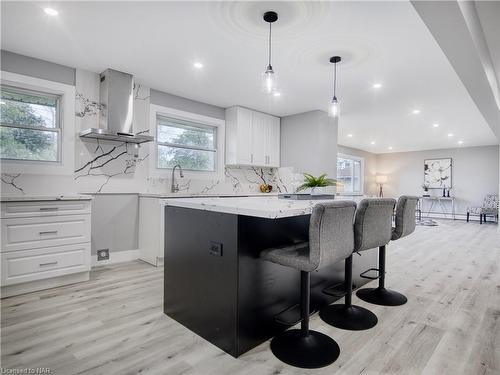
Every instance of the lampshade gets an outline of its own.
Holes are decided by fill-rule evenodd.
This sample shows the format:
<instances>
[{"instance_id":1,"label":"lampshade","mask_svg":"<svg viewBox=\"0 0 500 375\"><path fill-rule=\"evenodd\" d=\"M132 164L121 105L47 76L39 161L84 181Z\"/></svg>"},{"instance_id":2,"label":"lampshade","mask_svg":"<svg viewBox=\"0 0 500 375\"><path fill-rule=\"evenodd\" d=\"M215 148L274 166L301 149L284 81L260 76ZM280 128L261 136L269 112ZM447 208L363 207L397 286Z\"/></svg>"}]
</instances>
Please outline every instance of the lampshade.
<instances>
[{"instance_id":1,"label":"lampshade","mask_svg":"<svg viewBox=\"0 0 500 375\"><path fill-rule=\"evenodd\" d=\"M376 183L378 183L382 184L387 182L387 176L385 175L377 175L375 179L376 181Z\"/></svg>"}]
</instances>

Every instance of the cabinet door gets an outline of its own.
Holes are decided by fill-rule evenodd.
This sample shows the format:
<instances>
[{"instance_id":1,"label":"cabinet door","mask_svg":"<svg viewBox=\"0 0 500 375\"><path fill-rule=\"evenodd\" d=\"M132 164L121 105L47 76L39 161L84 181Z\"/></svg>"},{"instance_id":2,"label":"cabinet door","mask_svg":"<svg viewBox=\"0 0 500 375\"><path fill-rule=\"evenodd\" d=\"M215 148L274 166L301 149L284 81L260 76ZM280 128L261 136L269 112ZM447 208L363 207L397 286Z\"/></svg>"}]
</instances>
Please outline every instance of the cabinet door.
<instances>
[{"instance_id":1,"label":"cabinet door","mask_svg":"<svg viewBox=\"0 0 500 375\"><path fill-rule=\"evenodd\" d=\"M266 145L267 165L270 167L280 167L280 119L276 117L272 116L268 116L267 140Z\"/></svg>"},{"instance_id":2,"label":"cabinet door","mask_svg":"<svg viewBox=\"0 0 500 375\"><path fill-rule=\"evenodd\" d=\"M237 108L237 143L236 147L237 161L238 164L248 165L252 165L252 138L253 120L253 116L252 111L242 108Z\"/></svg>"},{"instance_id":3,"label":"cabinet door","mask_svg":"<svg viewBox=\"0 0 500 375\"><path fill-rule=\"evenodd\" d=\"M267 117L265 114L258 112L253 112L252 129L252 165L259 166L266 166L266 154L267 132L268 125L267 124Z\"/></svg>"}]
</instances>

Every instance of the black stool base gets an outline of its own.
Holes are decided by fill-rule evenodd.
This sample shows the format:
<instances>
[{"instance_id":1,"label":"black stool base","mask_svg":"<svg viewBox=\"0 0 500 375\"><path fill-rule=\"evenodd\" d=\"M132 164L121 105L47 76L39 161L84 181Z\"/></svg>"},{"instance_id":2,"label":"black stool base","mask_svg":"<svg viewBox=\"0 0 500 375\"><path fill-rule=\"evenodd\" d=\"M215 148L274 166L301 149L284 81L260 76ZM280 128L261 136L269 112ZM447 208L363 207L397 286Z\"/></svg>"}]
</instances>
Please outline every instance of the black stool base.
<instances>
[{"instance_id":1,"label":"black stool base","mask_svg":"<svg viewBox=\"0 0 500 375\"><path fill-rule=\"evenodd\" d=\"M302 368L320 368L331 364L340 356L340 349L337 343L331 338L319 332L313 331L309 331L309 335L305 336L300 329L291 329L275 337L271 342L271 349L274 355L283 362L289 365Z\"/></svg>"},{"instance_id":2,"label":"black stool base","mask_svg":"<svg viewBox=\"0 0 500 375\"><path fill-rule=\"evenodd\" d=\"M367 288L358 290L356 294L361 300L374 304L378 305L389 306L399 306L404 304L407 302L407 298L403 295L397 292L383 288L377 287L379 288Z\"/></svg>"},{"instance_id":3,"label":"black stool base","mask_svg":"<svg viewBox=\"0 0 500 375\"><path fill-rule=\"evenodd\" d=\"M378 320L377 316L367 309L362 307L353 305L347 306L344 304L337 304L328 306L320 311L320 316L323 321L337 328L348 330L366 330L372 328L377 324Z\"/></svg>"}]
</instances>

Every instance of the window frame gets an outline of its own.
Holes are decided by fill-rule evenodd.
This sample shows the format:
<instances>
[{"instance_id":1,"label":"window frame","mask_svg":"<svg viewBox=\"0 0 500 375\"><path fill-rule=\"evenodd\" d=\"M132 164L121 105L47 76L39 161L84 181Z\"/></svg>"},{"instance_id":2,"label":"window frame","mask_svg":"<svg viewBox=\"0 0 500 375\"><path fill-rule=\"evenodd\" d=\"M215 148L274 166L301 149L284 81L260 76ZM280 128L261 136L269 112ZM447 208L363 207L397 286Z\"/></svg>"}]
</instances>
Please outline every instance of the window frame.
<instances>
[{"instance_id":1,"label":"window frame","mask_svg":"<svg viewBox=\"0 0 500 375\"><path fill-rule=\"evenodd\" d=\"M188 120L178 118L170 117L157 113L155 122L156 132L156 140L157 138L156 147L156 168L162 170L172 170L172 168L165 168L159 167L159 160L158 156L159 152L159 146L163 146L182 149L186 149L202 151L207 151L214 152L214 170L203 170L189 169L183 167L183 171L200 172L217 172L218 167L217 163L218 153L217 147L218 139L218 127L214 125L210 125L189 120L190 123L194 125L194 127L200 128L213 129L214 131L214 140L215 148L208 148L196 146L182 145L174 143L166 142L159 142L158 140L159 126L158 121L160 117L170 120L179 120L188 122Z\"/></svg>"},{"instance_id":2,"label":"window frame","mask_svg":"<svg viewBox=\"0 0 500 375\"><path fill-rule=\"evenodd\" d=\"M59 121L59 135L58 160L54 161L11 159L0 159L1 168L3 173L10 173L33 174L73 175L74 171L75 149L75 86L24 75L4 71L0 71L0 84L14 89L20 91L28 91L57 96L59 97L59 107L58 111ZM44 128L42 129L51 131L52 128ZM36 130L42 130L38 126Z\"/></svg>"},{"instance_id":3,"label":"window frame","mask_svg":"<svg viewBox=\"0 0 500 375\"><path fill-rule=\"evenodd\" d=\"M0 158L1 161L16 162L23 162L44 163L61 164L62 154L61 150L62 146L61 108L61 96L53 93L45 92L38 90L30 90L25 88L15 87L10 85L2 84L0 86L0 91L5 88L7 91L11 91L15 93L26 94L36 96L41 96L54 97L56 100L56 109L55 126L54 128L50 128L39 126L35 126L20 124L14 124L0 123L0 127L32 130L39 131L45 131L57 133L57 155L56 160L21 159L7 158Z\"/></svg>"},{"instance_id":4,"label":"window frame","mask_svg":"<svg viewBox=\"0 0 500 375\"><path fill-rule=\"evenodd\" d=\"M164 142L158 142L158 135L157 117L160 116L194 123L201 126L215 127L215 142L216 146L215 157L215 171L204 171L187 169L183 169L185 178L188 179L192 178L197 179L216 179L224 177L225 134L225 120L202 115L153 104L150 104L150 119L149 124L150 134L155 134L155 141L150 143L150 153L155 155L151 159L149 171L150 176L160 178L171 177L172 168L158 168L158 145L169 146ZM202 149L197 147L194 149Z\"/></svg>"},{"instance_id":5,"label":"window frame","mask_svg":"<svg viewBox=\"0 0 500 375\"><path fill-rule=\"evenodd\" d=\"M365 168L364 163L364 158L359 156L351 155L342 153L338 153L337 156L337 163L339 158L348 159L361 162L360 163L360 184L361 190L358 192L348 192L344 191L340 194L338 195L351 196L363 196L364 194L364 172Z\"/></svg>"}]
</instances>

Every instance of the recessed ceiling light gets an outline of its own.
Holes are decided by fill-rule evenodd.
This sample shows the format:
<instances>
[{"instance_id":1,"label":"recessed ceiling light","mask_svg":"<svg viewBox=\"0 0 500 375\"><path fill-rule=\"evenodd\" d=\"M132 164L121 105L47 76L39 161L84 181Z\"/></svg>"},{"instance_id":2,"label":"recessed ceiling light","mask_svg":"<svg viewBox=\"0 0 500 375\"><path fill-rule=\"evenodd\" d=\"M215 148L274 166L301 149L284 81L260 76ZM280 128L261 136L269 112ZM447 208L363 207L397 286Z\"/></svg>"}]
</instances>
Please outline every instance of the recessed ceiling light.
<instances>
[{"instance_id":1,"label":"recessed ceiling light","mask_svg":"<svg viewBox=\"0 0 500 375\"><path fill-rule=\"evenodd\" d=\"M420 112L420 110L418 109L416 109L411 112L414 114L419 114Z\"/></svg>"},{"instance_id":2,"label":"recessed ceiling light","mask_svg":"<svg viewBox=\"0 0 500 375\"><path fill-rule=\"evenodd\" d=\"M394 148L391 146L389 146L388 149L391 150Z\"/></svg>"},{"instance_id":3,"label":"recessed ceiling light","mask_svg":"<svg viewBox=\"0 0 500 375\"><path fill-rule=\"evenodd\" d=\"M273 93L273 96L276 97L280 97L281 95L281 93L276 91L276 92Z\"/></svg>"},{"instance_id":4,"label":"recessed ceiling light","mask_svg":"<svg viewBox=\"0 0 500 375\"><path fill-rule=\"evenodd\" d=\"M460 145L461 145L465 142L463 140L459 140L458 143Z\"/></svg>"},{"instance_id":5,"label":"recessed ceiling light","mask_svg":"<svg viewBox=\"0 0 500 375\"><path fill-rule=\"evenodd\" d=\"M199 62L194 62L193 65L194 68L198 69L202 69L204 67L203 63Z\"/></svg>"},{"instance_id":6,"label":"recessed ceiling light","mask_svg":"<svg viewBox=\"0 0 500 375\"><path fill-rule=\"evenodd\" d=\"M375 141L371 141L370 143L371 145L375 145Z\"/></svg>"},{"instance_id":7,"label":"recessed ceiling light","mask_svg":"<svg viewBox=\"0 0 500 375\"><path fill-rule=\"evenodd\" d=\"M347 134L347 137L352 138L353 136L353 134Z\"/></svg>"},{"instance_id":8,"label":"recessed ceiling light","mask_svg":"<svg viewBox=\"0 0 500 375\"><path fill-rule=\"evenodd\" d=\"M452 137L455 135L452 133L448 133L447 135L448 137Z\"/></svg>"},{"instance_id":9,"label":"recessed ceiling light","mask_svg":"<svg viewBox=\"0 0 500 375\"><path fill-rule=\"evenodd\" d=\"M374 83L373 86L373 88L378 89L382 87L382 84L380 83Z\"/></svg>"},{"instance_id":10,"label":"recessed ceiling light","mask_svg":"<svg viewBox=\"0 0 500 375\"><path fill-rule=\"evenodd\" d=\"M439 123L434 123L433 126L435 128L439 127Z\"/></svg>"},{"instance_id":11,"label":"recessed ceiling light","mask_svg":"<svg viewBox=\"0 0 500 375\"><path fill-rule=\"evenodd\" d=\"M48 15L52 16L56 16L60 13L58 11L52 8L44 8L44 12Z\"/></svg>"}]
</instances>

